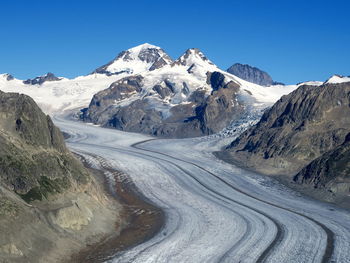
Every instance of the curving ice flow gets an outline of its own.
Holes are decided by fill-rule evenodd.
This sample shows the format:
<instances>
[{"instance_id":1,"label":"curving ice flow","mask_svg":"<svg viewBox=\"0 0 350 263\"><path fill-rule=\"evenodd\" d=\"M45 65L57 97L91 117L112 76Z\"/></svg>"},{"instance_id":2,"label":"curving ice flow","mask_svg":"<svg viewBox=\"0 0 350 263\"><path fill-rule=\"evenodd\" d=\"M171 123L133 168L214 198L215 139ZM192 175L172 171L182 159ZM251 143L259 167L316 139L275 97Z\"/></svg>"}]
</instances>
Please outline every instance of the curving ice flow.
<instances>
[{"instance_id":1,"label":"curving ice flow","mask_svg":"<svg viewBox=\"0 0 350 263\"><path fill-rule=\"evenodd\" d=\"M115 256L110 262L279 262L350 262L350 213L329 204L318 202L302 196L290 190L271 179L254 174L217 160L211 153L226 143L224 139L209 137L176 140L154 139L143 135L102 128L55 117L55 123L64 131L73 135L67 142L70 149L84 155L92 162L102 159L110 166L125 172L146 197L164 210L166 217L165 225L156 236L141 244Z\"/></svg>"}]
</instances>

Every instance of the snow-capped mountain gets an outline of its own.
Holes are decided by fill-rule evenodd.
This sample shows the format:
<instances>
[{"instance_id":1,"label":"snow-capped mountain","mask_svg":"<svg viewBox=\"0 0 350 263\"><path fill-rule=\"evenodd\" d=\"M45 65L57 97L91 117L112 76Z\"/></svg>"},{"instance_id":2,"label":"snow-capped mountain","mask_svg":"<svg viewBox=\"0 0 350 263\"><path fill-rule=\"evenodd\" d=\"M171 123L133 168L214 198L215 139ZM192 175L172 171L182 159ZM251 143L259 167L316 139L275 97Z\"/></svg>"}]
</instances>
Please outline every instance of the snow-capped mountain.
<instances>
[{"instance_id":1,"label":"snow-capped mountain","mask_svg":"<svg viewBox=\"0 0 350 263\"><path fill-rule=\"evenodd\" d=\"M98 68L92 73L97 73L109 75L115 75L124 73L133 74L138 74L144 71L151 71L160 68L165 65L171 64L174 61L159 47L146 43L119 53L117 57L109 63Z\"/></svg>"},{"instance_id":2,"label":"snow-capped mountain","mask_svg":"<svg viewBox=\"0 0 350 263\"><path fill-rule=\"evenodd\" d=\"M196 136L215 132L225 127L231 121L249 108L256 107L263 108L271 105L283 95L288 93L295 89L297 85L285 86L279 85L264 87L241 79L219 68L212 62L198 49L189 49L182 55L174 61L159 47L148 44L143 44L122 52L111 62L97 69L91 74L72 79L58 78L53 75L49 74L27 81L18 80L7 74L0 75L0 90L7 92L17 92L26 94L34 98L44 111L51 114L64 111L89 107L84 111L83 119L102 125L115 127L120 129L167 135L175 133L187 136Z\"/></svg>"},{"instance_id":3,"label":"snow-capped mountain","mask_svg":"<svg viewBox=\"0 0 350 263\"><path fill-rule=\"evenodd\" d=\"M212 62L198 49L189 49L175 61L161 64L163 65L155 70L145 67L143 72L122 78L114 83L107 89L95 94L88 108L83 111L82 119L104 126L113 127L128 131L141 132L155 135L175 137L188 137L214 133L226 127L232 121L239 118L243 112L252 107L265 107L270 105L282 95L290 92L296 86L279 86L263 87L243 80L220 69ZM137 49L134 58L138 58L142 50ZM118 64L123 55L112 62ZM149 48L145 47L147 53Z\"/></svg>"},{"instance_id":4,"label":"snow-capped mountain","mask_svg":"<svg viewBox=\"0 0 350 263\"><path fill-rule=\"evenodd\" d=\"M152 91L154 86L158 84L165 85L164 80L167 79L167 83L175 83L177 88L172 100L173 105L182 102L186 102L187 96L183 96L178 91L184 89L185 94L187 89L193 91L201 88L206 91L206 94L210 94L211 90L210 85L206 83L207 77L207 72L212 72L217 71L221 72L230 79L234 80L242 86L242 91L250 92L256 101L264 103L272 103L282 95L287 93L295 87L275 87L263 88L258 85L250 83L221 70L206 58L203 53L196 49L189 49L184 54L174 61L159 47L148 44L143 44L122 52L113 60L109 63L97 69L91 74L70 79L60 77L56 80L46 81L41 81L45 75L34 79L39 80L33 85L27 81L19 80L8 74L0 74L0 90L7 92L17 92L26 94L34 98L46 113L52 113L86 107L88 106L94 94L109 87L113 83L128 76L139 74L145 79L144 90L148 90ZM164 103L170 98L164 98Z\"/></svg>"}]
</instances>

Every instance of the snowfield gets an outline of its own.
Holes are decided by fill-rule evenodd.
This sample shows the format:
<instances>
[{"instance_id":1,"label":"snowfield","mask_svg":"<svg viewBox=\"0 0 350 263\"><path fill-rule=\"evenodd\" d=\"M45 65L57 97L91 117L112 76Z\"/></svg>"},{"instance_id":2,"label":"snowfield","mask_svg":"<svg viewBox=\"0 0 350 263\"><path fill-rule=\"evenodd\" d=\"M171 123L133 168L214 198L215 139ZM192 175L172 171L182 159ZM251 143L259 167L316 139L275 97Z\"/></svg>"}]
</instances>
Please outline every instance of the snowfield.
<instances>
[{"instance_id":1,"label":"snowfield","mask_svg":"<svg viewBox=\"0 0 350 263\"><path fill-rule=\"evenodd\" d=\"M303 197L273 180L238 168L216 159L210 152L217 150L233 138L222 139L214 136L179 140L154 139L143 135L102 128L55 117L55 122L62 130L73 135L67 142L70 149L85 156L92 163L105 162L111 167L121 170L126 173L144 195L166 212L166 224L156 236L141 244L115 256L110 262L266 262L350 262L350 213L329 204L319 202ZM97 158L90 155L101 156Z\"/></svg>"}]
</instances>

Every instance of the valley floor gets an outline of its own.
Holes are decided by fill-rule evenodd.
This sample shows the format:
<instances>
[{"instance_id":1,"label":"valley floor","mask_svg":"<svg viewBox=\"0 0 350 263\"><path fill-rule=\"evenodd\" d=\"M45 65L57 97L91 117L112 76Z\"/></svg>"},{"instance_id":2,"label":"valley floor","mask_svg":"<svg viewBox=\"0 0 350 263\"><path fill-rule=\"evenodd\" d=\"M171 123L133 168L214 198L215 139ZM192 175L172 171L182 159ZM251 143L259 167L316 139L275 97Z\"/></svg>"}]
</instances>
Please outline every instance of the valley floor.
<instances>
[{"instance_id":1,"label":"valley floor","mask_svg":"<svg viewBox=\"0 0 350 263\"><path fill-rule=\"evenodd\" d=\"M103 158L110 168L120 170L129 176L125 180L130 179L146 198L164 211L165 223L161 230L151 238L137 245L116 254L109 262L286 262L350 262L350 212L332 205L312 200L293 191L270 178L261 176L244 170L216 159L212 154L228 142L214 137L176 140L156 139L142 135L101 128L56 117L55 124L72 136L67 142L71 150L84 156L90 154Z\"/></svg>"}]
</instances>

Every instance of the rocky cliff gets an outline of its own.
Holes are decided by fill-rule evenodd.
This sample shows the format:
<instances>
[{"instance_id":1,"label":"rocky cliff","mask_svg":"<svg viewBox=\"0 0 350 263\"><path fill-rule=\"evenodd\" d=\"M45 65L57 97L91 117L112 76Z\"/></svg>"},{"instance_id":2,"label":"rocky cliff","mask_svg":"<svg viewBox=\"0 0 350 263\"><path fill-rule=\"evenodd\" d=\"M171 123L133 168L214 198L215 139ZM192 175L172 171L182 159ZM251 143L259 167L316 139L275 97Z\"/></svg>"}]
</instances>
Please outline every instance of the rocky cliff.
<instances>
[{"instance_id":1,"label":"rocky cliff","mask_svg":"<svg viewBox=\"0 0 350 263\"><path fill-rule=\"evenodd\" d=\"M350 109L350 82L333 83L329 81L320 86L303 85L289 95L284 96L271 108L265 112L258 124L249 129L231 143L224 153L226 157L245 166L266 174L286 175L290 178L294 177L294 181L301 184L308 184L315 188L336 189L345 194L349 193L349 155Z\"/></svg>"},{"instance_id":2,"label":"rocky cliff","mask_svg":"<svg viewBox=\"0 0 350 263\"><path fill-rule=\"evenodd\" d=\"M66 148L61 132L55 127L50 118L44 114L30 97L14 93L4 93L0 91L0 234L0 262L56 262L73 252L85 246L90 238L94 235L97 239L110 231L114 231L114 224L118 215L117 204L107 200L105 195L85 168ZM108 220L111 226L96 226L105 219L99 218L98 213L104 214L114 219Z\"/></svg>"}]
</instances>

